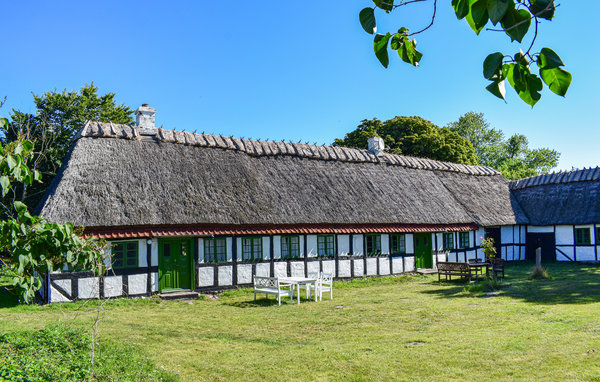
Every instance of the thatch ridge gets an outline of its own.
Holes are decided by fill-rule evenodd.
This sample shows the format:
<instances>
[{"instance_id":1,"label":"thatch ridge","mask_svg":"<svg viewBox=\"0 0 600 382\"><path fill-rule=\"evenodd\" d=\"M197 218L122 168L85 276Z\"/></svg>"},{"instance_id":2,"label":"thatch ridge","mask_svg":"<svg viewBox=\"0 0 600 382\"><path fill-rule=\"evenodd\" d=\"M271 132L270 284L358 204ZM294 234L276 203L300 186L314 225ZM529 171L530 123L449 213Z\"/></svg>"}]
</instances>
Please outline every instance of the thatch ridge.
<instances>
[{"instance_id":1,"label":"thatch ridge","mask_svg":"<svg viewBox=\"0 0 600 382\"><path fill-rule=\"evenodd\" d=\"M526 188L552 184L564 184L576 182L595 181L600 180L600 167L593 168L586 168L567 171L562 171L550 174L545 174L522 179L516 180L510 182L510 190L518 190Z\"/></svg>"},{"instance_id":2,"label":"thatch ridge","mask_svg":"<svg viewBox=\"0 0 600 382\"><path fill-rule=\"evenodd\" d=\"M367 163L375 163L384 162L389 165L431 171L446 171L478 176L496 176L501 174L496 170L485 166L459 164L387 153L377 156L367 150L335 146L325 146L296 143L253 140L219 136L204 133L200 134L156 128L154 134L147 129L142 133L137 126L90 121L86 123L83 129L77 135L75 140L85 137L135 139L139 139L140 135L154 135L159 141L186 145L190 146L207 147L240 151L252 156L269 156L288 155L328 161L333 161Z\"/></svg>"}]
</instances>

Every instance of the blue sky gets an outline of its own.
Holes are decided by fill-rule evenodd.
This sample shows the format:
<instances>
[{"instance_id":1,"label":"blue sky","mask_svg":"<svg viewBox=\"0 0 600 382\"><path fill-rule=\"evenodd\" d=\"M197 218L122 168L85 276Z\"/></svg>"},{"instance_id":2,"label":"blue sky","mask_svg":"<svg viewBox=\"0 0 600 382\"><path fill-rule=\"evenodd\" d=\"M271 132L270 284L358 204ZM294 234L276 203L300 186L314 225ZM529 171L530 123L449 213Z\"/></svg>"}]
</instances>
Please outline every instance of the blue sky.
<instances>
[{"instance_id":1,"label":"blue sky","mask_svg":"<svg viewBox=\"0 0 600 382\"><path fill-rule=\"evenodd\" d=\"M50 90L76 89L93 81L102 93L115 92L118 101L134 108L145 102L157 108L157 123L165 128L257 138L286 139L328 143L354 129L362 119L417 115L443 126L469 111L482 112L493 127L503 130L507 136L519 132L529 137L531 147L551 147L563 153L558 168L600 166L600 125L597 116L600 110L600 73L595 63L600 61L597 43L596 15L600 13L600 2L588 1L583 13L580 2L562 1L554 21L542 23L536 48L552 47L562 58L574 78L566 98L559 97L544 88L542 99L533 109L521 101L511 88L507 88L507 105L486 92L481 68L483 59L494 50L513 55L520 48L501 32L484 32L478 38L464 21L455 20L448 0L439 3L435 26L417 37L419 51L424 53L420 68L413 68L392 55L389 69L382 68L372 52L372 37L364 32L358 22L358 11L371 3L367 0L274 2L240 1L99 1L17 1L4 3L2 43L5 57L0 61L1 95L8 99L0 114L6 116L12 108L33 113L32 92L37 94ZM386 17L379 13L379 32L393 31L403 25L415 31L428 23L431 12L431 1L407 6Z\"/></svg>"}]
</instances>

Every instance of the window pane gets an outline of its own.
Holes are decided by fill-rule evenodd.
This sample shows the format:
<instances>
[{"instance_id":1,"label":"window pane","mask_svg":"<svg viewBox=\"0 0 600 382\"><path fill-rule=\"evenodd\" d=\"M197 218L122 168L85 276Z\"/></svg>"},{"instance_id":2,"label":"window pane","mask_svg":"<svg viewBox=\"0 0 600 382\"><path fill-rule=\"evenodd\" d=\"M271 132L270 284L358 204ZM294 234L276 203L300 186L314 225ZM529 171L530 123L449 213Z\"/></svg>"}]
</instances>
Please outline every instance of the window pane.
<instances>
[{"instance_id":1,"label":"window pane","mask_svg":"<svg viewBox=\"0 0 600 382\"><path fill-rule=\"evenodd\" d=\"M262 259L262 239L260 238L254 238L253 241L253 245L252 258L255 259Z\"/></svg>"},{"instance_id":2,"label":"window pane","mask_svg":"<svg viewBox=\"0 0 600 382\"><path fill-rule=\"evenodd\" d=\"M291 245L290 250L290 256L293 257L298 257L299 255L299 237L295 236L290 238Z\"/></svg>"},{"instance_id":3,"label":"window pane","mask_svg":"<svg viewBox=\"0 0 600 382\"><path fill-rule=\"evenodd\" d=\"M217 261L226 261L226 260L225 239L215 239L216 241L216 255Z\"/></svg>"},{"instance_id":4,"label":"window pane","mask_svg":"<svg viewBox=\"0 0 600 382\"><path fill-rule=\"evenodd\" d=\"M249 238L244 238L242 241L242 259L245 260L251 259L251 253L252 245L251 247L252 240Z\"/></svg>"}]
</instances>

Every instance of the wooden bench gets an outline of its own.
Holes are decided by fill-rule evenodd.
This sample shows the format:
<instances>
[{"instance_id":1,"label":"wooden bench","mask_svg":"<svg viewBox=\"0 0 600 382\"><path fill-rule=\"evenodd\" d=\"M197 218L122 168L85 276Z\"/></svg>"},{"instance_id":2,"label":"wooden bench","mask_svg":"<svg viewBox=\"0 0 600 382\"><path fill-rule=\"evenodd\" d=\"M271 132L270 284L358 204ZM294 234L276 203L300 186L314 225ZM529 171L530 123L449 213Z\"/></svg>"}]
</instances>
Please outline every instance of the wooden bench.
<instances>
[{"instance_id":1,"label":"wooden bench","mask_svg":"<svg viewBox=\"0 0 600 382\"><path fill-rule=\"evenodd\" d=\"M290 303L293 304L293 300L294 292L292 285L288 284L280 283L279 279L275 277L254 276L254 300L256 300L257 293L264 293L267 299L269 294L277 295L278 304L281 305L281 296L290 296ZM288 288L290 289L282 289L282 287Z\"/></svg>"},{"instance_id":2,"label":"wooden bench","mask_svg":"<svg viewBox=\"0 0 600 382\"><path fill-rule=\"evenodd\" d=\"M438 281L441 281L441 275L445 275L447 280L451 280L451 276L459 276L463 278L467 278L470 283L473 275L471 267L468 263L460 262L437 262L438 277Z\"/></svg>"}]
</instances>

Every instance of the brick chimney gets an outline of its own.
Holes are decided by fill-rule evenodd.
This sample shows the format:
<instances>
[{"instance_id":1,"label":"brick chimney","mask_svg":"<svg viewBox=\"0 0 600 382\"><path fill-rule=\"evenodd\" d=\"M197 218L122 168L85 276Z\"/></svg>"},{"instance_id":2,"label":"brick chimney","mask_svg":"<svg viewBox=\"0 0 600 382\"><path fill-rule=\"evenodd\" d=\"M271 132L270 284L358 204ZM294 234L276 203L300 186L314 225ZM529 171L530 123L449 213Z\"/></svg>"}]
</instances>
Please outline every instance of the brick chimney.
<instances>
[{"instance_id":1,"label":"brick chimney","mask_svg":"<svg viewBox=\"0 0 600 382\"><path fill-rule=\"evenodd\" d=\"M136 124L139 128L141 134L147 135L148 134L155 135L155 117L156 109L151 107L147 104L142 104L135 112L136 120Z\"/></svg>"},{"instance_id":2,"label":"brick chimney","mask_svg":"<svg viewBox=\"0 0 600 382\"><path fill-rule=\"evenodd\" d=\"M380 137L372 137L368 139L368 150L377 156L383 154L385 147L384 140Z\"/></svg>"}]
</instances>

